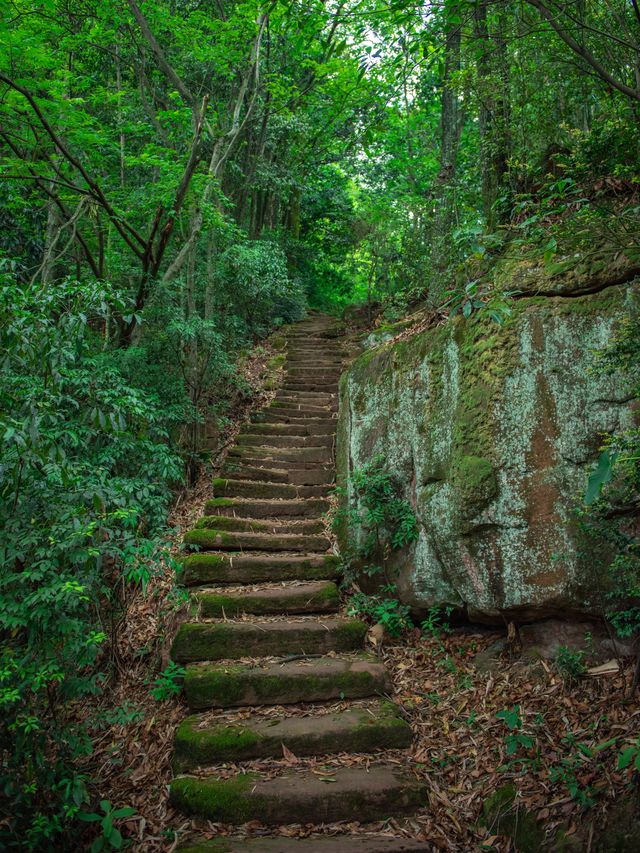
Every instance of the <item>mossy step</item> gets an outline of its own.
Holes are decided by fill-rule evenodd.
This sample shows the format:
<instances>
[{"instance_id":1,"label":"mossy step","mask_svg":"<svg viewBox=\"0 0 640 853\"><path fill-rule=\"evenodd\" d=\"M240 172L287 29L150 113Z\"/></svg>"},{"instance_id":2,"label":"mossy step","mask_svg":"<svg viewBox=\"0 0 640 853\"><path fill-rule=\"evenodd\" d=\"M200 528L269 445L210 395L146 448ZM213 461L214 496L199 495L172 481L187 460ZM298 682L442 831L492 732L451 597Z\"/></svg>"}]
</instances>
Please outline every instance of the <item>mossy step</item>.
<instances>
[{"instance_id":1,"label":"mossy step","mask_svg":"<svg viewBox=\"0 0 640 853\"><path fill-rule=\"evenodd\" d=\"M287 614L334 613L338 611L340 600L336 584L330 580L288 586L229 593L217 590L202 589L193 593L193 597L199 608L201 615L205 617L232 617L241 614L267 615Z\"/></svg>"},{"instance_id":2,"label":"mossy step","mask_svg":"<svg viewBox=\"0 0 640 853\"><path fill-rule=\"evenodd\" d=\"M285 555L269 554L217 553L209 552L188 555L181 560L180 582L186 586L206 584L236 584L301 580L334 579L339 575L339 558L332 554L308 555L291 554Z\"/></svg>"},{"instance_id":3,"label":"mossy step","mask_svg":"<svg viewBox=\"0 0 640 853\"><path fill-rule=\"evenodd\" d=\"M286 362L286 371L288 376L298 376L310 377L313 381L317 378L321 379L326 378L336 379L341 374L341 365L336 365L328 366L327 364L319 365L316 363L305 364Z\"/></svg>"},{"instance_id":4,"label":"mossy step","mask_svg":"<svg viewBox=\"0 0 640 853\"><path fill-rule=\"evenodd\" d=\"M184 692L187 705L195 711L210 708L228 708L242 706L274 705L364 698L387 693L391 690L391 682L386 667L370 654L360 653L349 657L328 657L279 663L268 663L262 666L202 663L188 666L185 673Z\"/></svg>"},{"instance_id":5,"label":"mossy step","mask_svg":"<svg viewBox=\"0 0 640 853\"><path fill-rule=\"evenodd\" d=\"M327 714L271 718L251 717L239 723L216 721L209 722L206 717L192 716L184 720L178 728L174 745L173 765L177 771L183 772L216 764L282 756L283 746L288 748L297 756L326 755L343 752L358 753L371 753L385 749L400 749L410 745L412 738L411 728L399 715L397 705L387 700L382 700L367 708L358 707Z\"/></svg>"},{"instance_id":6,"label":"mossy step","mask_svg":"<svg viewBox=\"0 0 640 853\"><path fill-rule=\"evenodd\" d=\"M337 419L331 416L331 413L325 410L308 414L300 413L294 409L284 411L282 410L275 410L267 408L255 416L256 421L259 417L259 423L272 424L284 424L305 425L312 426L332 420L337 424Z\"/></svg>"},{"instance_id":7,"label":"mossy step","mask_svg":"<svg viewBox=\"0 0 640 853\"><path fill-rule=\"evenodd\" d=\"M251 480L260 482L275 483L290 483L288 471L276 467L268 467L264 465L254 465L236 462L229 462L224 465L220 473L223 478L235 478L243 480ZM330 482L326 478L324 482Z\"/></svg>"},{"instance_id":8,"label":"mossy step","mask_svg":"<svg viewBox=\"0 0 640 853\"><path fill-rule=\"evenodd\" d=\"M311 366L335 368L342 368L344 365L344 357L340 355L334 355L327 353L323 355L305 353L297 350L287 353L286 365L305 366Z\"/></svg>"},{"instance_id":9,"label":"mossy step","mask_svg":"<svg viewBox=\"0 0 640 853\"><path fill-rule=\"evenodd\" d=\"M333 394L329 395L325 398L318 396L300 395L291 393L287 393L280 396L276 396L272 402L271 407L308 407L312 408L317 407L324 409L325 417L329 418L335 414L334 410L338 403L338 396Z\"/></svg>"},{"instance_id":10,"label":"mossy step","mask_svg":"<svg viewBox=\"0 0 640 853\"><path fill-rule=\"evenodd\" d=\"M315 498L284 500L259 500L235 498L215 498L205 503L205 513L212 515L237 515L246 518L302 518L313 517L326 513L330 507L329 501L321 498Z\"/></svg>"},{"instance_id":11,"label":"mossy step","mask_svg":"<svg viewBox=\"0 0 640 853\"><path fill-rule=\"evenodd\" d=\"M237 445L229 451L227 459L259 458L287 461L299 461L328 462L332 460L332 451L330 447L316 446L309 446L288 448L280 447L256 446L247 447Z\"/></svg>"},{"instance_id":12,"label":"mossy step","mask_svg":"<svg viewBox=\"0 0 640 853\"><path fill-rule=\"evenodd\" d=\"M311 406L324 406L337 404L338 400L338 395L337 391L324 388L320 388L316 390L305 390L293 388L283 388L278 391L271 404L273 406L283 403L296 403L301 405L305 404Z\"/></svg>"},{"instance_id":13,"label":"mossy step","mask_svg":"<svg viewBox=\"0 0 640 853\"><path fill-rule=\"evenodd\" d=\"M189 841L177 848L177 853L433 853L432 842L410 840L385 836L376 837L368 833L360 836L308 836L304 838L271 837L235 838L229 836L205 841Z\"/></svg>"},{"instance_id":14,"label":"mossy step","mask_svg":"<svg viewBox=\"0 0 640 853\"><path fill-rule=\"evenodd\" d=\"M330 390L333 392L338 392L338 383L337 379L319 379L315 380L301 379L300 380L287 376L282 386L282 390L285 394L289 391L293 392L302 391Z\"/></svg>"},{"instance_id":15,"label":"mossy step","mask_svg":"<svg viewBox=\"0 0 640 853\"><path fill-rule=\"evenodd\" d=\"M224 467L231 471L240 471L243 466L260 467L270 470L278 470L285 471L305 469L322 470L336 470L332 460L323 462L301 458L295 459L274 459L270 457L263 457L253 456L250 448L244 448L246 455L229 457ZM244 479L238 474L234 474L233 479ZM275 454L278 449L272 449Z\"/></svg>"},{"instance_id":16,"label":"mossy step","mask_svg":"<svg viewBox=\"0 0 640 853\"><path fill-rule=\"evenodd\" d=\"M279 406L277 400L274 405L270 406L264 410L265 417L263 422L297 422L301 420L310 421L313 419L326 419L332 415L337 413L338 408L337 405L323 407L317 406L311 407L305 406L299 407L292 404L289 407Z\"/></svg>"},{"instance_id":17,"label":"mossy step","mask_svg":"<svg viewBox=\"0 0 640 853\"><path fill-rule=\"evenodd\" d=\"M265 436L286 435L314 436L317 435L335 435L337 428L337 420L333 419L328 419L317 423L301 424L281 424L265 423L258 421L253 422L251 428L252 433Z\"/></svg>"},{"instance_id":18,"label":"mossy step","mask_svg":"<svg viewBox=\"0 0 640 853\"><path fill-rule=\"evenodd\" d=\"M333 466L311 465L297 465L288 463L288 470L283 470L279 468L259 467L255 465L235 464L225 465L221 472L223 476L268 483L287 483L301 485L331 485L335 480L335 470Z\"/></svg>"},{"instance_id":19,"label":"mossy step","mask_svg":"<svg viewBox=\"0 0 640 853\"><path fill-rule=\"evenodd\" d=\"M323 447L332 447L335 440L334 436L330 435L279 435L271 434L267 435L254 433L244 433L236 436L236 444L242 446L255 446L267 448L292 448Z\"/></svg>"},{"instance_id":20,"label":"mossy step","mask_svg":"<svg viewBox=\"0 0 640 853\"><path fill-rule=\"evenodd\" d=\"M197 528L188 531L184 534L183 541L186 545L197 546L202 549L225 551L242 551L246 550L259 551L286 551L312 553L328 551L331 543L327 537L318 535L261 533L202 528Z\"/></svg>"},{"instance_id":21,"label":"mossy step","mask_svg":"<svg viewBox=\"0 0 640 853\"><path fill-rule=\"evenodd\" d=\"M360 620L347 618L328 618L316 619L311 617L294 621L235 622L231 621L182 623L172 644L171 658L178 663L284 655L289 654L325 654L329 652L349 652L362 648L367 629L366 624Z\"/></svg>"},{"instance_id":22,"label":"mossy step","mask_svg":"<svg viewBox=\"0 0 640 853\"><path fill-rule=\"evenodd\" d=\"M324 532L325 526L322 518L294 521L282 521L275 519L268 520L251 518L237 517L229 515L204 515L196 523L196 528L202 528L249 532L272 533L318 534Z\"/></svg>"},{"instance_id":23,"label":"mossy step","mask_svg":"<svg viewBox=\"0 0 640 853\"><path fill-rule=\"evenodd\" d=\"M257 773L246 773L224 780L213 776L200 778L188 776L176 778L170 786L170 802L173 807L188 814L199 816L215 822L238 824L253 820L272 825L299 823L302 815L305 823L322 824L345 820L350 821L368 822L385 820L414 812L427 804L427 787L412 774L401 771L397 766L380 764L362 768L358 767L338 768L323 778L310 771L288 771L274 778L265 778Z\"/></svg>"},{"instance_id":24,"label":"mossy step","mask_svg":"<svg viewBox=\"0 0 640 853\"><path fill-rule=\"evenodd\" d=\"M268 499L279 498L291 499L298 498L325 497L330 493L332 487L323 485L300 486L292 484L262 483L251 481L218 478L213 481L213 492L216 497L229 497L264 498Z\"/></svg>"}]
</instances>

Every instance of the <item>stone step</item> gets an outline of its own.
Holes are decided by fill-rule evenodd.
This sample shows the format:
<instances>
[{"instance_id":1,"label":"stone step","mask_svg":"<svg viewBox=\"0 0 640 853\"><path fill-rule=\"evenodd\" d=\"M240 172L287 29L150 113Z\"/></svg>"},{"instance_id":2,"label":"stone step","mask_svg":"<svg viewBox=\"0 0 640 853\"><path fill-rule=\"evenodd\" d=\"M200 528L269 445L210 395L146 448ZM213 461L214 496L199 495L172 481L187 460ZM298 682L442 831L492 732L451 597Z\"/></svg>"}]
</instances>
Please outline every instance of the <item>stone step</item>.
<instances>
[{"instance_id":1,"label":"stone step","mask_svg":"<svg viewBox=\"0 0 640 853\"><path fill-rule=\"evenodd\" d=\"M403 772L395 765L378 764L367 767L344 767L328 772L326 779L310 771L287 771L274 778L266 778L257 773L242 774L223 780L214 776L204 777L183 776L173 780L170 789L170 805L186 813L199 816L215 822L241 824L249 819L270 825L304 822L318 824L330 823L343 820L365 822L386 820L416 811L427 804L427 787L408 772Z\"/></svg>"},{"instance_id":2,"label":"stone step","mask_svg":"<svg viewBox=\"0 0 640 853\"><path fill-rule=\"evenodd\" d=\"M282 387L283 392L293 391L291 392L301 391L306 392L316 390L321 388L329 390L333 393L338 393L338 382L334 379L319 379L315 380L303 379L295 379L290 377L286 377Z\"/></svg>"},{"instance_id":3,"label":"stone step","mask_svg":"<svg viewBox=\"0 0 640 853\"><path fill-rule=\"evenodd\" d=\"M332 447L334 443L334 435L281 435L269 434L269 435L249 433L241 433L236 438L236 444L242 446L258 446L266 448L283 448Z\"/></svg>"},{"instance_id":4,"label":"stone step","mask_svg":"<svg viewBox=\"0 0 640 853\"><path fill-rule=\"evenodd\" d=\"M310 365L295 365L288 362L285 369L287 377L298 378L302 377L307 378L311 381L318 379L320 380L329 378L335 381L339 378L341 371L340 366L329 367L326 365L308 364Z\"/></svg>"},{"instance_id":5,"label":"stone step","mask_svg":"<svg viewBox=\"0 0 640 853\"><path fill-rule=\"evenodd\" d=\"M389 693L392 688L390 679L385 667L377 658L364 652L347 657L329 657L269 663L263 665L217 664L206 663L191 665L186 668L184 691L187 704L191 709L226 708L242 706L275 705L329 701L341 699L359 699Z\"/></svg>"},{"instance_id":6,"label":"stone step","mask_svg":"<svg viewBox=\"0 0 640 853\"><path fill-rule=\"evenodd\" d=\"M327 551L331 545L330 541L326 536L318 535L261 533L203 528L197 528L185 532L183 539L185 545L196 546L204 550L225 551L285 551L311 553L321 553Z\"/></svg>"},{"instance_id":7,"label":"stone step","mask_svg":"<svg viewBox=\"0 0 640 853\"><path fill-rule=\"evenodd\" d=\"M301 413L294 409L281 410L265 409L260 416L260 423L269 424L290 424L302 426L311 426L332 422L337 426L337 417L332 417L332 413L326 409L313 412L309 414ZM256 414L256 421L258 417Z\"/></svg>"},{"instance_id":8,"label":"stone step","mask_svg":"<svg viewBox=\"0 0 640 853\"><path fill-rule=\"evenodd\" d=\"M201 517L196 523L196 528L202 528L259 533L287 534L321 534L325 532L325 525L321 518L305 520L283 521L276 519L265 520L230 516L226 515L207 515Z\"/></svg>"},{"instance_id":9,"label":"stone step","mask_svg":"<svg viewBox=\"0 0 640 853\"><path fill-rule=\"evenodd\" d=\"M290 499L297 498L325 497L331 492L331 487L322 485L300 486L292 484L262 483L251 481L218 478L213 481L213 492L216 497L235 497L258 498L286 498Z\"/></svg>"},{"instance_id":10,"label":"stone step","mask_svg":"<svg viewBox=\"0 0 640 853\"><path fill-rule=\"evenodd\" d=\"M304 838L269 837L237 838L226 836L222 839L215 839L204 841L189 841L177 848L177 853L433 853L434 848L431 842L410 840L401 837L377 836L367 833L366 835L354 836L343 835L335 836L308 836Z\"/></svg>"},{"instance_id":11,"label":"stone step","mask_svg":"<svg viewBox=\"0 0 640 853\"><path fill-rule=\"evenodd\" d=\"M289 478L288 471L275 467L277 463L271 468L264 466L262 460L258 460L259 464L254 465L242 464L231 462L224 465L220 473L222 477L229 478L235 477L239 479L271 483L290 483Z\"/></svg>"},{"instance_id":12,"label":"stone step","mask_svg":"<svg viewBox=\"0 0 640 853\"><path fill-rule=\"evenodd\" d=\"M300 436L335 435L337 428L337 420L333 419L327 419L319 422L311 422L307 425L301 424L281 424L265 423L255 420L252 423L250 429L253 434L269 437L279 435Z\"/></svg>"},{"instance_id":13,"label":"stone step","mask_svg":"<svg viewBox=\"0 0 640 853\"><path fill-rule=\"evenodd\" d=\"M257 446L245 447L236 445L230 449L227 458L228 460L245 457L271 459L269 460L320 462L332 462L332 451L330 447L320 447L310 446L289 448Z\"/></svg>"},{"instance_id":14,"label":"stone step","mask_svg":"<svg viewBox=\"0 0 640 853\"><path fill-rule=\"evenodd\" d=\"M208 720L206 716L192 716L184 720L178 728L175 741L173 763L176 771L183 772L220 763L245 761L264 758L282 758L283 745L297 756L329 755L342 752L357 753L371 753L384 749L400 749L409 746L412 740L411 727L400 717L396 704L382 699L370 707L356 707L331 713L274 718L255 716L232 724L225 720Z\"/></svg>"},{"instance_id":15,"label":"stone step","mask_svg":"<svg viewBox=\"0 0 640 853\"><path fill-rule=\"evenodd\" d=\"M332 554L309 555L291 554L264 554L218 553L209 552L188 555L181 560L180 581L186 586L209 584L248 584L264 582L278 582L290 580L316 580L335 579L339 574L339 558Z\"/></svg>"},{"instance_id":16,"label":"stone step","mask_svg":"<svg viewBox=\"0 0 640 853\"><path fill-rule=\"evenodd\" d=\"M307 377L312 381L318 379L320 380L328 378L336 381L339 377L342 369L337 365L333 366L321 365L310 363L306 365L294 364L287 362L285 368L287 377Z\"/></svg>"},{"instance_id":17,"label":"stone step","mask_svg":"<svg viewBox=\"0 0 640 853\"><path fill-rule=\"evenodd\" d=\"M337 395L332 393L330 394L299 394L293 391L284 392L283 390L271 403L269 408L290 408L294 407L299 408L303 407L312 408L326 408L337 405Z\"/></svg>"},{"instance_id":18,"label":"stone step","mask_svg":"<svg viewBox=\"0 0 640 853\"><path fill-rule=\"evenodd\" d=\"M334 466L310 465L301 466L295 463L289 463L285 471L281 467L275 468L262 467L265 460L256 460L257 465L240 465L231 463L223 467L221 474L225 477L236 477L243 480L251 480L270 483L288 483L302 485L311 485L332 484L335 478ZM274 466L283 466L283 462L273 462Z\"/></svg>"},{"instance_id":19,"label":"stone step","mask_svg":"<svg viewBox=\"0 0 640 853\"><path fill-rule=\"evenodd\" d=\"M337 402L337 394L333 392L321 391L311 392L279 390L276 394L274 398L276 402L285 400L295 402L322 405L332 404Z\"/></svg>"},{"instance_id":20,"label":"stone step","mask_svg":"<svg viewBox=\"0 0 640 853\"><path fill-rule=\"evenodd\" d=\"M236 480L245 479L240 475L243 467L283 471L287 472L299 470L328 470L335 471L335 466L332 458L326 461L308 460L303 458L283 459L276 456L254 456L250 448L246 448L246 452L238 456L227 457L224 467L225 472L224 477ZM278 449L274 449L275 454Z\"/></svg>"},{"instance_id":21,"label":"stone step","mask_svg":"<svg viewBox=\"0 0 640 853\"><path fill-rule=\"evenodd\" d=\"M265 416L264 421L274 421L273 415L281 416L284 420L295 417L299 419L303 418L308 419L314 418L319 419L325 419L333 413L337 413L337 405L327 406L314 406L290 404L279 405L277 400L276 403L264 410Z\"/></svg>"},{"instance_id":22,"label":"stone step","mask_svg":"<svg viewBox=\"0 0 640 853\"><path fill-rule=\"evenodd\" d=\"M287 353L286 366L305 366L326 367L336 369L342 369L344 366L344 358L340 355L334 355L327 353L323 355L316 353L304 353L296 349Z\"/></svg>"},{"instance_id":23,"label":"stone step","mask_svg":"<svg viewBox=\"0 0 640 853\"><path fill-rule=\"evenodd\" d=\"M339 593L336 585L332 580L315 582L228 593L219 590L199 589L192 594L199 607L200 614L205 618L231 617L243 614L265 615L288 614L335 613L339 608Z\"/></svg>"},{"instance_id":24,"label":"stone step","mask_svg":"<svg viewBox=\"0 0 640 853\"><path fill-rule=\"evenodd\" d=\"M327 500L316 498L285 500L259 500L235 498L215 498L206 502L205 507L205 513L213 515L236 515L246 518L306 518L324 514L329 510L330 504Z\"/></svg>"},{"instance_id":25,"label":"stone step","mask_svg":"<svg viewBox=\"0 0 640 853\"><path fill-rule=\"evenodd\" d=\"M309 655L354 651L362 648L368 625L358 619L346 618L309 618L292 621L242 622L227 621L195 622L185 622L181 624L172 645L171 656L174 661L181 664L199 661L230 660L248 657L261 657L291 654Z\"/></svg>"}]
</instances>

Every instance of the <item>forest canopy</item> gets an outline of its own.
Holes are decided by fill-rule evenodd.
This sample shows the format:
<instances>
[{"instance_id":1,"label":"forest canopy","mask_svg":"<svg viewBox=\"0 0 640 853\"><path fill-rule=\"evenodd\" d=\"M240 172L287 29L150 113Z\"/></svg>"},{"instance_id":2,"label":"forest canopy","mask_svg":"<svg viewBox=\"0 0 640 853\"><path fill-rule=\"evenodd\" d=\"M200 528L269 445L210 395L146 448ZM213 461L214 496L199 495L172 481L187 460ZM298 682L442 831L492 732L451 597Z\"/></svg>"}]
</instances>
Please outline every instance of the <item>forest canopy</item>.
<instances>
[{"instance_id":1,"label":"forest canopy","mask_svg":"<svg viewBox=\"0 0 640 853\"><path fill-rule=\"evenodd\" d=\"M226 419L231 401L248 392L235 366L241 354L282 324L301 318L309 306L337 313L350 304L378 303L392 322L422 303L433 309L488 310L499 320L515 288L493 276L496 261L513 255L552 273L578 251L611 266L624 254L632 268L640 268L638 179L640 160L640 10L636 0L267 0L100 0L3 0L0 28L0 521L3 529L0 586L0 784L11 815L0 823L0 838L10 846L37 850L68 836L87 800L90 781L76 763L91 752L90 728L68 711L85 696L97 693L118 673L113 625L125 617L129 590L144 588L163 549L171 497L199 465L199 430L205 418Z\"/></svg>"}]
</instances>

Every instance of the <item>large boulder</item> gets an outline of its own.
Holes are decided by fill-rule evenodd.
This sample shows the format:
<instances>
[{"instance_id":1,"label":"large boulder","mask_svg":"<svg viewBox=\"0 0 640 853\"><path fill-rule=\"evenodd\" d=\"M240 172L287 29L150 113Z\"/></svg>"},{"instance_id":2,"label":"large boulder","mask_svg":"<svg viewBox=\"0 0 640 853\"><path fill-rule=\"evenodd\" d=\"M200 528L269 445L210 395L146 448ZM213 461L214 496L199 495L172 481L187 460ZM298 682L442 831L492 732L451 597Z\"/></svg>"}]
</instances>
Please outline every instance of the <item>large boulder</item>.
<instances>
[{"instance_id":1,"label":"large boulder","mask_svg":"<svg viewBox=\"0 0 640 853\"><path fill-rule=\"evenodd\" d=\"M623 377L604 376L593 370L595 350L608 344L617 325L637 304L637 286L613 286L593 295L529 296L515 300L513 313L501 327L485 316L458 317L439 327L366 351L342 377L338 450L340 483L352 491L349 473L380 454L401 483L406 497L414 506L419 522L419 539L394 557L400 598L419 612L442 602L466 609L471 619L500 622L506 617L525 621L559 615L591 613L598 609L606 558L582 532L575 513L604 434L631 426L634 415ZM342 530L342 536L358 537L359 530Z\"/></svg>"}]
</instances>

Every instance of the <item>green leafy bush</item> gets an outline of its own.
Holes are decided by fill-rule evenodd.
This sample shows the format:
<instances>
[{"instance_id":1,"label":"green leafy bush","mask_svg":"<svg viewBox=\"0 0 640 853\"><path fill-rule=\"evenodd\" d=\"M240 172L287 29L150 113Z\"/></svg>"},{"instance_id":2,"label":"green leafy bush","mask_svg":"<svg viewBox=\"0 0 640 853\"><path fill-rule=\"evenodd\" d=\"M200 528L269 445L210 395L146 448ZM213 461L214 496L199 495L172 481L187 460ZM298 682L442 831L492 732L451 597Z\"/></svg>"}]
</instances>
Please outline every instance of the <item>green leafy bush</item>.
<instances>
[{"instance_id":1,"label":"green leafy bush","mask_svg":"<svg viewBox=\"0 0 640 853\"><path fill-rule=\"evenodd\" d=\"M70 704L101 689L113 651L106 642L133 586L144 587L162 554L162 534L172 485L182 478L182 461L170 438L173 412L165 410L156 396L127 382L108 351L103 350L95 333L107 311L104 285L60 281L50 286L18 284L5 265L0 280L0 524L4 533L0 545L0 785L9 816L0 825L0 838L6 848L39 849L64 833L87 798L84 778L75 770L74 761L91 750L87 729L69 714Z\"/></svg>"},{"instance_id":2,"label":"green leafy bush","mask_svg":"<svg viewBox=\"0 0 640 853\"><path fill-rule=\"evenodd\" d=\"M392 585L383 587L383 595L368 595L362 592L356 592L349 600L347 608L348 615L361 616L376 624L381 624L391 637L397 637L411 627L410 608L402 604L394 597L395 587Z\"/></svg>"},{"instance_id":3,"label":"green leafy bush","mask_svg":"<svg viewBox=\"0 0 640 853\"><path fill-rule=\"evenodd\" d=\"M279 323L302 318L305 307L305 298L302 289L289 278L286 255L277 243L266 240L234 243L221 256L218 268L218 278L224 286L219 288L216 296L219 309L228 311L242 320L251 333L265 333L274 322Z\"/></svg>"}]
</instances>

